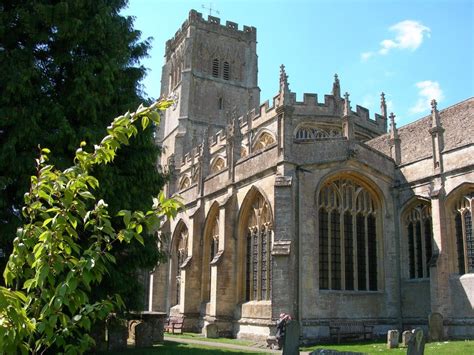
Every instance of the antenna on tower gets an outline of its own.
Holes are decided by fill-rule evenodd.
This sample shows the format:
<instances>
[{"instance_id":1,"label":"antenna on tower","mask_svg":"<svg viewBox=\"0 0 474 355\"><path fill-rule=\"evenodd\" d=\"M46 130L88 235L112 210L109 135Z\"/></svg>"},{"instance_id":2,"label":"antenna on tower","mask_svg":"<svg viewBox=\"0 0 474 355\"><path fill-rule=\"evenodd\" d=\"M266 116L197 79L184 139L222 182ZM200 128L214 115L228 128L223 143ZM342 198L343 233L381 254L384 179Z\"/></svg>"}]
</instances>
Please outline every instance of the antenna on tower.
<instances>
[{"instance_id":1,"label":"antenna on tower","mask_svg":"<svg viewBox=\"0 0 474 355\"><path fill-rule=\"evenodd\" d=\"M216 14L220 14L220 12L212 7L214 5L211 3L209 3L209 7L207 7L203 4L202 3L202 8L209 11L209 15L212 16L212 14L213 10Z\"/></svg>"}]
</instances>

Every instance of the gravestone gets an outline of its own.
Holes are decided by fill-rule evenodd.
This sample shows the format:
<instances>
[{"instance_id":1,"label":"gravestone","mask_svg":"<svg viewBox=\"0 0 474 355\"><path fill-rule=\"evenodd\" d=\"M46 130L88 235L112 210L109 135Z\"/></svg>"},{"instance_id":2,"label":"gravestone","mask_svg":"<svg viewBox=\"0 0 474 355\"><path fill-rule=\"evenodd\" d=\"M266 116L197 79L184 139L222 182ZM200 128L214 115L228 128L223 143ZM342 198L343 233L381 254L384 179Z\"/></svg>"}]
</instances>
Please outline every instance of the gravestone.
<instances>
[{"instance_id":1,"label":"gravestone","mask_svg":"<svg viewBox=\"0 0 474 355\"><path fill-rule=\"evenodd\" d=\"M443 340L444 336L443 317L440 313L435 312L430 314L428 318L429 330L429 339L432 341L439 341Z\"/></svg>"},{"instance_id":2,"label":"gravestone","mask_svg":"<svg viewBox=\"0 0 474 355\"><path fill-rule=\"evenodd\" d=\"M299 355L299 338L300 334L299 323L296 321L290 320L286 325L285 338L282 355Z\"/></svg>"},{"instance_id":3,"label":"gravestone","mask_svg":"<svg viewBox=\"0 0 474 355\"><path fill-rule=\"evenodd\" d=\"M126 320L113 317L108 321L107 325L108 351L127 349L128 328L128 324L127 320Z\"/></svg>"},{"instance_id":4,"label":"gravestone","mask_svg":"<svg viewBox=\"0 0 474 355\"><path fill-rule=\"evenodd\" d=\"M412 336L408 343L407 355L423 355L424 353L425 341L422 329L418 328L412 330Z\"/></svg>"},{"instance_id":5,"label":"gravestone","mask_svg":"<svg viewBox=\"0 0 474 355\"><path fill-rule=\"evenodd\" d=\"M149 347L153 346L153 328L151 324L147 322L142 321L135 326L135 346L140 348L143 347Z\"/></svg>"},{"instance_id":6,"label":"gravestone","mask_svg":"<svg viewBox=\"0 0 474 355\"><path fill-rule=\"evenodd\" d=\"M206 324L203 330L203 334L205 338L218 338L219 336L218 332L218 328L216 324Z\"/></svg>"},{"instance_id":7,"label":"gravestone","mask_svg":"<svg viewBox=\"0 0 474 355\"><path fill-rule=\"evenodd\" d=\"M91 330L91 335L95 342L95 346L90 350L93 352L102 352L107 350L106 328L106 326L105 321L100 321L96 323L95 323Z\"/></svg>"},{"instance_id":8,"label":"gravestone","mask_svg":"<svg viewBox=\"0 0 474 355\"><path fill-rule=\"evenodd\" d=\"M412 333L410 330L407 330L402 333L402 345L403 347L407 347L410 340L413 334Z\"/></svg>"},{"instance_id":9,"label":"gravestone","mask_svg":"<svg viewBox=\"0 0 474 355\"><path fill-rule=\"evenodd\" d=\"M398 348L399 344L399 334L398 330L389 330L387 334L387 348L390 349L394 348Z\"/></svg>"}]
</instances>

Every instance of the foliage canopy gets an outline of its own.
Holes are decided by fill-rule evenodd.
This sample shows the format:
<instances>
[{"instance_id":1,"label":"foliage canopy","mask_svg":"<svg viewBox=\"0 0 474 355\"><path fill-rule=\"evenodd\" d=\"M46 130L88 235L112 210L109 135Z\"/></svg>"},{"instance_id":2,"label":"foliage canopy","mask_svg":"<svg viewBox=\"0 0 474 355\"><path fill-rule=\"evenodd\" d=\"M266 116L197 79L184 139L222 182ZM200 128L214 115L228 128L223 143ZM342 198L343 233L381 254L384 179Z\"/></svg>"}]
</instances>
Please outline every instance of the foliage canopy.
<instances>
[{"instance_id":1,"label":"foliage canopy","mask_svg":"<svg viewBox=\"0 0 474 355\"><path fill-rule=\"evenodd\" d=\"M127 4L127 0L5 0L0 5L0 158L0 248L9 256L16 228L24 222L20 212L23 201L23 193L28 189L30 176L35 173L32 161L37 156L37 145L54 148L53 164L60 168L69 167L77 145L83 140L89 144L100 141L111 118L136 107L145 100L139 83L147 71L139 63L151 47L149 40L140 41L140 32L133 28L133 18L121 16L120 12ZM94 173L102 182L97 194L109 203L110 213L114 214L122 208L143 210L152 203L151 198L162 188L164 179L156 170L157 148L154 143L153 129L149 127L144 133L134 139L108 170L96 166ZM124 295L126 303L133 308L140 307L133 302L138 298L135 268L151 269L160 257L152 239L145 238L145 248L135 241L128 245L118 247L113 253L119 260L118 264L104 280L101 288L107 290L113 289ZM5 267L6 258L0 257L0 272Z\"/></svg>"},{"instance_id":2,"label":"foliage canopy","mask_svg":"<svg viewBox=\"0 0 474 355\"><path fill-rule=\"evenodd\" d=\"M88 334L94 321L103 319L118 306L124 306L120 295L93 301L90 296L92 287L100 283L110 264L116 262L111 249L122 242L129 243L135 240L144 245L143 235L156 232L164 218L173 218L181 204L174 199L166 199L162 193L154 199L152 209L144 212L140 211L120 210L117 215L121 218L121 228L114 228L108 206L104 200L96 198L94 194L99 185L99 180L90 173L95 167L106 165L114 160L117 149L128 143L131 137L138 134L138 121L144 131L151 122L159 123L159 110L169 106L171 101L160 101L148 107L141 107L133 114L127 114L117 117L107 129L107 135L88 153L85 141L81 143L75 154L74 163L71 167L61 170L48 163L50 151L44 148L36 162L36 174L31 177L31 187L25 195L25 205L22 212L26 224L18 229L13 243L14 247L4 272L5 284L11 288L0 287L0 353L41 353L49 349L70 354L82 353L94 343Z\"/></svg>"}]
</instances>

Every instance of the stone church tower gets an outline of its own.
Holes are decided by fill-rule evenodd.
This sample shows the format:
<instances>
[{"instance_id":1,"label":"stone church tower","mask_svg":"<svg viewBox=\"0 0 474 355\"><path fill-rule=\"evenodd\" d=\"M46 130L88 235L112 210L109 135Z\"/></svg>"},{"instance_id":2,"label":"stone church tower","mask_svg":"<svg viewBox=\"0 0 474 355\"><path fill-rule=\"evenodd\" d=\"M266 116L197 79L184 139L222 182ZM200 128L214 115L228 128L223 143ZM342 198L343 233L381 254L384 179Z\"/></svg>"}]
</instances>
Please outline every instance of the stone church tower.
<instances>
[{"instance_id":1,"label":"stone church tower","mask_svg":"<svg viewBox=\"0 0 474 355\"><path fill-rule=\"evenodd\" d=\"M436 101L432 101L431 114L403 127L397 127L394 114L389 112L382 92L379 113L371 116L366 108L352 104L348 92L342 94L340 79L335 75L329 95L303 93L301 102L291 90L285 68L281 66L278 91L272 100L260 104L257 76L256 29L231 22L222 25L218 18L210 16L206 20L193 9L177 34L166 43L166 56L162 76L162 96L175 96L176 104L165 112L156 138L162 147L161 166L170 172L167 194L181 196L185 208L162 228L162 245L169 257L166 263L157 266L150 281L151 309L185 317L184 330L205 333L209 326L221 335L263 340L274 334L276 321L282 312L290 313L300 325L302 337L310 340L334 338L335 323L354 322L372 325L374 334L383 335L390 329L428 328L428 319L445 318L437 335L462 338L474 337L474 238L472 228L472 210L474 206L474 99L470 98L439 111Z\"/></svg>"},{"instance_id":2,"label":"stone church tower","mask_svg":"<svg viewBox=\"0 0 474 355\"><path fill-rule=\"evenodd\" d=\"M176 105L164 115L158 134L158 139L163 148L162 165L167 165L170 161L180 162L184 154L203 141L203 137L224 129L231 117L239 117L259 105L260 99L260 90L257 83L256 28L244 26L243 30L239 30L236 23L227 21L225 25L220 24L220 18L209 16L209 20L204 20L201 14L192 9L188 18L172 39L166 42L165 61L162 71L161 96L173 96L176 100Z\"/></svg>"}]
</instances>

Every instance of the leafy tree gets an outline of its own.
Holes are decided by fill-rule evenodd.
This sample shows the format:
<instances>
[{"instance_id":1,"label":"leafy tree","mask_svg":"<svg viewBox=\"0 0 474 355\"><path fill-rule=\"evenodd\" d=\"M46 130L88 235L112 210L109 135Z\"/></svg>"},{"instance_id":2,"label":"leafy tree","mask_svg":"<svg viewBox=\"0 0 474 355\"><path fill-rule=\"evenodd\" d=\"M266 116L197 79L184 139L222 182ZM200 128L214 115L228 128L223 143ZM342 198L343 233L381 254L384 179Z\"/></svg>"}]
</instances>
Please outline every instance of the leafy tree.
<instances>
[{"instance_id":1,"label":"leafy tree","mask_svg":"<svg viewBox=\"0 0 474 355\"><path fill-rule=\"evenodd\" d=\"M21 209L23 197L35 168L29 163L35 158L37 145L54 147L53 163L60 168L69 166L76 146L83 140L91 144L99 141L105 132L104 128L110 118L137 106L143 99L139 83L145 74L145 68L139 65L139 60L148 54L149 40L140 41L140 32L133 29L133 18L121 16L119 11L127 5L127 0L3 0L0 5L0 234L0 247L8 255L11 251L15 230L22 222ZM153 142L153 130L149 127L145 133L133 141L107 172L97 167L96 175L103 181L98 195L109 201L111 213L115 213L119 208L143 209L152 202L150 197L162 188L163 178L156 170L157 149ZM105 288L127 285L134 293L124 294L128 305L136 308L138 286L134 272L138 268L152 268L160 257L151 239L146 239L146 248L134 242L127 246L127 252L118 249L116 256L122 259L104 283ZM0 272L4 267L7 258L0 258Z\"/></svg>"},{"instance_id":2,"label":"leafy tree","mask_svg":"<svg viewBox=\"0 0 474 355\"><path fill-rule=\"evenodd\" d=\"M152 122L159 122L158 110L170 106L170 101L162 101L147 107L141 107L133 114L128 113L115 119L107 130L108 134L88 153L84 141L76 151L73 165L61 171L48 163L50 149L42 149L37 163L35 175L31 177L31 187L25 195L25 205L22 211L25 224L17 230L13 251L4 272L5 283L11 288L0 287L0 353L15 353L19 350L23 353L39 354L49 350L53 353L64 352L68 354L84 353L94 342L89 335L92 323L105 317L123 303L119 295L113 295L94 301L90 297L92 287L100 283L110 263L116 263L112 251L119 243L136 241L144 245L146 239L141 236L155 232L165 218L173 218L181 204L175 200L165 198L163 194L153 199L152 209L148 212L120 210L121 228L114 228L107 204L103 199L97 199L94 194L100 183L91 173L95 167L105 165L113 161L119 147L128 143L130 138L138 133L137 125L140 121L143 131ZM80 239L87 234L87 243Z\"/></svg>"}]
</instances>

